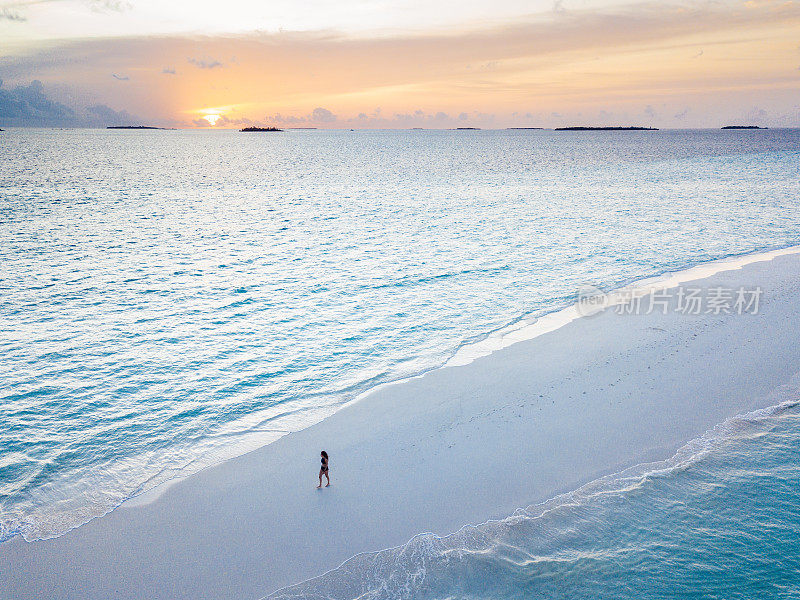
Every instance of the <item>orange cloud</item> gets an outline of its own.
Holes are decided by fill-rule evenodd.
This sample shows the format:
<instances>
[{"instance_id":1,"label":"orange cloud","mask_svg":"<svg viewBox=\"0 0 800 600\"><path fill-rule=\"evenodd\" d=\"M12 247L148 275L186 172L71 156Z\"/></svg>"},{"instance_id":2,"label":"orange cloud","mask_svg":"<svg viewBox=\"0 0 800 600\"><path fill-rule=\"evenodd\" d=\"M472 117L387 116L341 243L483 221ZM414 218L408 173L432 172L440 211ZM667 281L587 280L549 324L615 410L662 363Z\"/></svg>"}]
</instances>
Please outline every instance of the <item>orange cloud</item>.
<instances>
[{"instance_id":1,"label":"orange cloud","mask_svg":"<svg viewBox=\"0 0 800 600\"><path fill-rule=\"evenodd\" d=\"M68 84L96 101L178 124L190 124L208 114L224 116L218 123L262 122L279 114L320 126L356 126L413 121L417 110L428 118L442 111L451 121L460 115L495 114L508 121L510 115L576 112L594 107L617 115L667 101L679 108L696 103L692 118L709 118L708 99L728 97L746 103L774 101L777 110L792 110L791 93L799 89L797 40L800 29L800 3L758 3L752 6L710 7L643 5L615 11L560 12L526 22L474 30L380 38L350 37L334 32L259 34L230 36L130 38L82 41L5 57L0 65L20 81L34 77L55 85ZM124 72L130 78L123 92L108 83L109 72ZM314 109L322 107L339 117L334 120L313 116ZM389 117L359 118L360 113L369 114L379 105ZM162 73L176 71L173 65L186 65L173 76L164 77Z\"/></svg>"}]
</instances>

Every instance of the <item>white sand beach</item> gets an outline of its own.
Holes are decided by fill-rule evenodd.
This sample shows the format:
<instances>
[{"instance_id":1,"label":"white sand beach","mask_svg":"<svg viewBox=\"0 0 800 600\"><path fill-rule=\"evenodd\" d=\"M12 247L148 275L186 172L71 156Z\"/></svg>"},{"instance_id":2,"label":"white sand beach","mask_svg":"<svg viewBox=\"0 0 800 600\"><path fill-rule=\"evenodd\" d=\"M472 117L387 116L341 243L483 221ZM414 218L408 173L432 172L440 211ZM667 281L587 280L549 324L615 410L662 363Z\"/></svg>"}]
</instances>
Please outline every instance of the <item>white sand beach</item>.
<instances>
[{"instance_id":1,"label":"white sand beach","mask_svg":"<svg viewBox=\"0 0 800 600\"><path fill-rule=\"evenodd\" d=\"M315 425L248 454L203 471L123 506L57 538L29 543L18 537L0 545L0 598L19 600L65 599L256 599L334 568L353 555L403 544L422 531L444 536L464 526L510 515L516 508L543 501L601 476L641 462L667 458L679 447L730 416L770 404L768 395L800 371L800 254L793 253L727 270L690 284L696 288L762 289L757 314L680 314L672 304L665 313L619 314L613 309L571 322L537 337L508 346L466 364L445 367L407 381L383 387ZM316 490L320 449L330 453L332 487Z\"/></svg>"}]
</instances>

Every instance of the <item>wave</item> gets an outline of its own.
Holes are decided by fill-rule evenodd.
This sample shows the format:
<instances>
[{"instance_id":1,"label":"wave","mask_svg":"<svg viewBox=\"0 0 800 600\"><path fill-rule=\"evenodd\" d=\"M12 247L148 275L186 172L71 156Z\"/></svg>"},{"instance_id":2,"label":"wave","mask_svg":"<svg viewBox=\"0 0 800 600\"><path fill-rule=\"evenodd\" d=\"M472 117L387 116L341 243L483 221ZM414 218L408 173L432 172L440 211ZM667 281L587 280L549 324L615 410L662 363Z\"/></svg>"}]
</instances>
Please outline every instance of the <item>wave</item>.
<instances>
[{"instance_id":1,"label":"wave","mask_svg":"<svg viewBox=\"0 0 800 600\"><path fill-rule=\"evenodd\" d=\"M449 279L461 277L465 275L478 274L495 273L501 271L506 271L511 268L507 265L502 265L486 268L464 269L456 271L451 271L425 276L409 276L379 284L358 286L363 289L365 288L376 289L415 286L437 282Z\"/></svg>"},{"instance_id":2,"label":"wave","mask_svg":"<svg viewBox=\"0 0 800 600\"><path fill-rule=\"evenodd\" d=\"M402 546L354 556L335 569L310 580L278 590L265 598L272 600L362 600L446 598L577 597L615 597L613 585L603 577L627 564L622 582L641 569L648 555L672 557L688 554L693 531L676 523L660 524L659 519L669 521L669 511L682 503L684 511L701 518L708 507L699 508L697 499L712 489L715 493L736 478L758 477L764 498L772 495L764 486L764 476L774 470L778 479L788 476L780 470L789 462L793 477L800 482L800 461L782 458L761 439L775 430L777 422L786 417L791 441L782 440L783 447L796 448L800 435L800 379L796 377L791 384L779 388L768 397L774 405L730 418L684 446L667 460L637 465L541 503L522 508L506 518L463 527L458 532L442 537L429 533L420 534ZM800 522L800 504L790 489L788 509L761 511L763 531L765 516L776 512L778 525L765 532L764 545L776 544L780 526L791 533L785 539L790 548ZM558 587L579 580L587 595ZM734 529L745 519L728 513L728 524ZM752 458L760 450L769 464L756 464ZM797 550L785 553L786 562L800 560ZM742 514L758 509L755 502L742 505ZM710 547L708 555L725 555L725 548ZM671 583L674 595L681 598L676 576ZM686 558L692 568L702 568L701 560ZM633 597L629 586L618 597ZM733 458L723 470L726 455ZM716 510L725 511L724 501ZM709 597L717 597L706 587ZM750 442L752 447L737 447Z\"/></svg>"},{"instance_id":3,"label":"wave","mask_svg":"<svg viewBox=\"0 0 800 600\"><path fill-rule=\"evenodd\" d=\"M128 457L121 461L114 489L108 489L107 470L92 469L76 487L78 492L92 498L92 505L78 505L69 498L61 497L45 514L33 515L5 507L0 512L0 543L19 535L28 541L57 537L95 518L105 515L124 503L145 493L158 493L158 488L224 461L275 441L284 435L317 423L348 404L359 401L385 385L394 385L445 366L466 364L514 343L532 338L557 328L579 317L573 297L552 299L556 305L551 311L526 312L490 332L463 340L448 354L435 361L410 361L386 366L367 379L347 383L335 389L306 396L307 401L313 399L323 401L332 394L346 399L339 403L322 403L312 407L306 402L299 408L289 410L280 404L243 415L238 421L232 421L222 430L202 439L190 440L195 446L155 450L147 454ZM686 265L680 269L623 283L629 289L647 290L650 286L665 287L681 281L706 277L718 272L787 254L800 252L800 245L727 256L698 264ZM132 473L139 473L138 463L153 465L161 463L168 465L148 475L145 480L126 478ZM50 489L45 485L36 494L43 495ZM450 278L470 271L442 275Z\"/></svg>"},{"instance_id":4,"label":"wave","mask_svg":"<svg viewBox=\"0 0 800 600\"><path fill-rule=\"evenodd\" d=\"M783 247L764 249L749 252L732 254L701 262L686 263L658 274L615 282L606 289L606 307L626 301L631 293L638 295L670 288L685 282L706 278L724 271L738 269L756 262L768 261L780 256L800 253L800 245L791 245ZM462 342L444 366L466 365L476 359L518 342L534 338L559 328L574 320L584 316L575 302L579 300L580 290L576 290L576 296L562 299L560 306L537 315L534 311L522 314L506 324L488 333ZM600 291L592 282L584 282L584 286Z\"/></svg>"}]
</instances>

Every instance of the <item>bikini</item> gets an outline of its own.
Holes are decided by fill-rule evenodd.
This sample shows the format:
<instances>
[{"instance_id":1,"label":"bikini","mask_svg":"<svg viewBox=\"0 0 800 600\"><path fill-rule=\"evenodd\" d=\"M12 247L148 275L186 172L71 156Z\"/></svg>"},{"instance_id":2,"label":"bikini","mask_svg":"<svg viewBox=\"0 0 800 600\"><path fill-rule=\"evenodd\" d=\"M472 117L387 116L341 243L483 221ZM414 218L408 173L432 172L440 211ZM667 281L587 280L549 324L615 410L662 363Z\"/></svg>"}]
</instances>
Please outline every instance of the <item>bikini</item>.
<instances>
[{"instance_id":1,"label":"bikini","mask_svg":"<svg viewBox=\"0 0 800 600\"><path fill-rule=\"evenodd\" d=\"M321 468L323 472L327 472L328 470L327 460L325 458L321 458L321 462L322 466Z\"/></svg>"}]
</instances>

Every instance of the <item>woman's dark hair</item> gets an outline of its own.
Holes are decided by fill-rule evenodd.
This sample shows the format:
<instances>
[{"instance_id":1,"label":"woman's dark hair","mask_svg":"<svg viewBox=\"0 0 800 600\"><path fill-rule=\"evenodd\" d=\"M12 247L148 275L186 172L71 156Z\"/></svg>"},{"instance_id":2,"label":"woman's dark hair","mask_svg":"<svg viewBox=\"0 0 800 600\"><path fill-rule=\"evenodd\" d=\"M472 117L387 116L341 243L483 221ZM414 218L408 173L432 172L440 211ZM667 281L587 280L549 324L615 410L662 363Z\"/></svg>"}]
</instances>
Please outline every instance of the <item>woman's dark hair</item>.
<instances>
[{"instance_id":1,"label":"woman's dark hair","mask_svg":"<svg viewBox=\"0 0 800 600\"><path fill-rule=\"evenodd\" d=\"M321 453L321 455L325 457L327 460L328 456L328 455L326 451L322 450Z\"/></svg>"}]
</instances>

